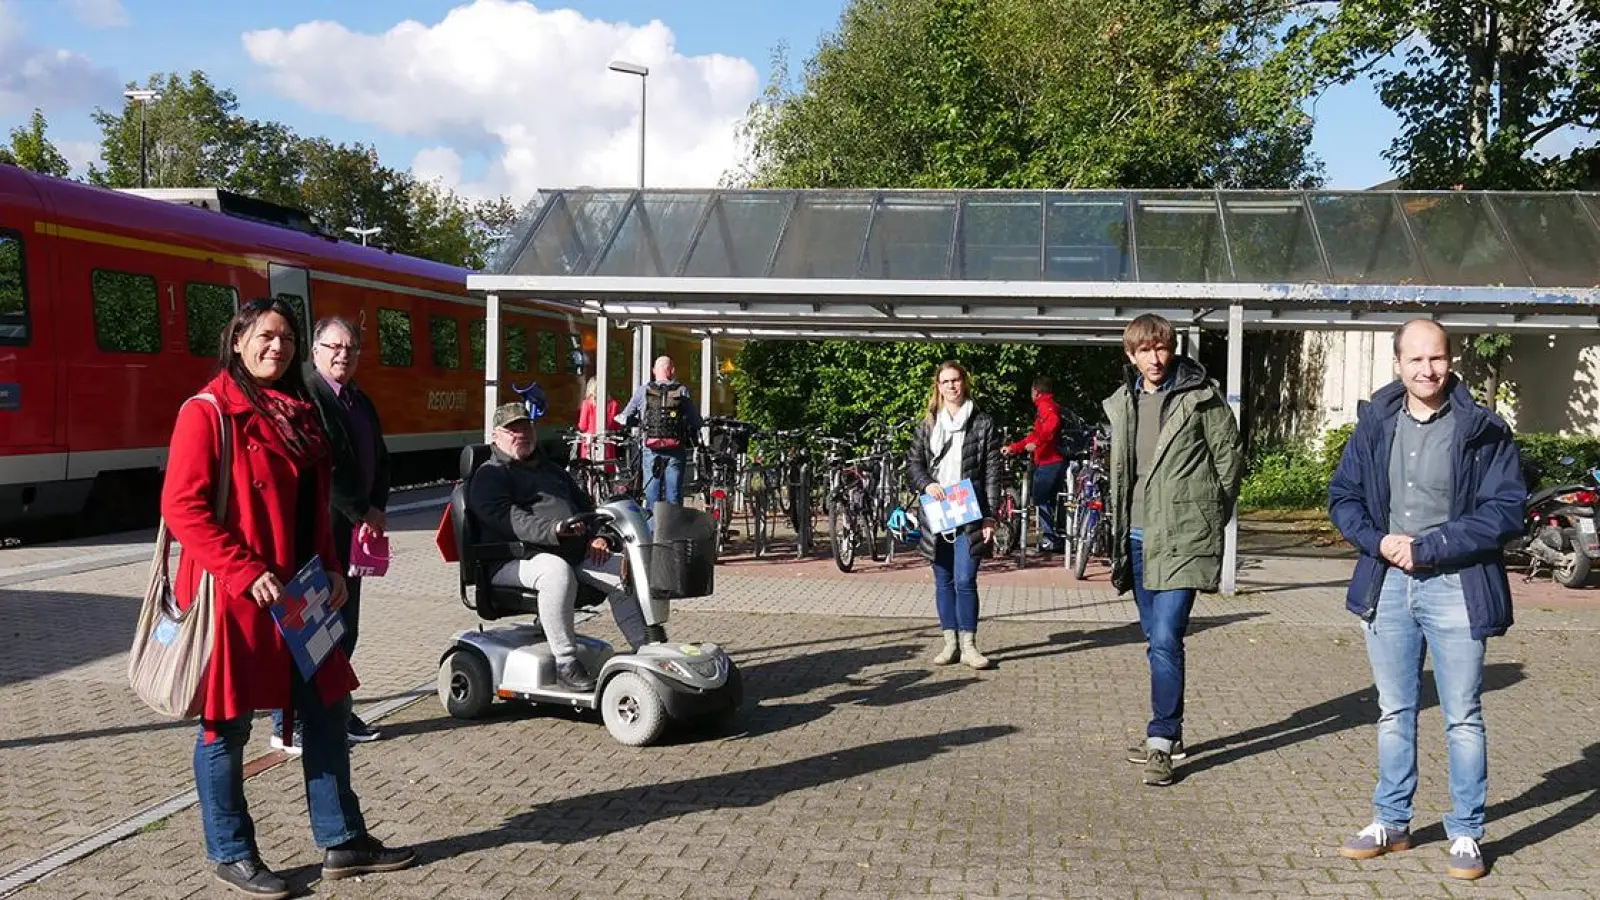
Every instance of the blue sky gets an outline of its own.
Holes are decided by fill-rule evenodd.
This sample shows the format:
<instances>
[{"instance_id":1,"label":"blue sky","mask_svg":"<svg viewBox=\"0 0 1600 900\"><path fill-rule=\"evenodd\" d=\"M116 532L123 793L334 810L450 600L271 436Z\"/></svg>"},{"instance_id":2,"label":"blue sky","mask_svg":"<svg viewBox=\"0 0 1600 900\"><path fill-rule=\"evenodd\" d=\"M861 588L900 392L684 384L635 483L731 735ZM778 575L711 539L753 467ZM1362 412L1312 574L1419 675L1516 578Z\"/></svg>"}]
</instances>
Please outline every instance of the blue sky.
<instances>
[{"instance_id":1,"label":"blue sky","mask_svg":"<svg viewBox=\"0 0 1600 900\"><path fill-rule=\"evenodd\" d=\"M580 0L534 14L505 0L438 2L419 0L280 0L271 4L230 0L0 0L0 130L22 123L33 105L43 105L55 139L75 162L87 159L99 136L87 117L94 107L120 104L120 84L155 72L200 69L238 94L244 115L283 121L301 134L374 144L386 161L482 194L584 183L631 184L636 176L638 81L603 70L608 58L637 57L651 65L648 153L650 183L708 184L737 151L726 134L768 75L771 51L784 42L796 69L837 20L844 0L679 0ZM1330 187L1365 188L1391 177L1380 154L1395 133L1396 121L1377 101L1370 84L1362 82L1328 92L1317 102L1314 151L1324 160ZM419 26L390 32L409 18ZM471 5L471 14L444 18Z\"/></svg>"}]
</instances>

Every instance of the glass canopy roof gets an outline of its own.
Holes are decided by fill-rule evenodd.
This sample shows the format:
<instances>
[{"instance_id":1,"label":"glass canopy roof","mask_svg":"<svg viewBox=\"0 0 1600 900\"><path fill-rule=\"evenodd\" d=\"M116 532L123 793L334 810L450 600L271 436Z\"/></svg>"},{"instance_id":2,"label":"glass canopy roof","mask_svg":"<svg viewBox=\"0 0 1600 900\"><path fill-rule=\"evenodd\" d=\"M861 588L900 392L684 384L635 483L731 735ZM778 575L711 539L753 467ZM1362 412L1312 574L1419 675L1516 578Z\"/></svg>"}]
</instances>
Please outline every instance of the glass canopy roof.
<instances>
[{"instance_id":1,"label":"glass canopy roof","mask_svg":"<svg viewBox=\"0 0 1600 900\"><path fill-rule=\"evenodd\" d=\"M1600 193L1245 191L880 191L578 190L546 193L506 241L487 271L499 275L987 281L992 282L1118 282L1526 287L1587 289L1600 286Z\"/></svg>"}]
</instances>

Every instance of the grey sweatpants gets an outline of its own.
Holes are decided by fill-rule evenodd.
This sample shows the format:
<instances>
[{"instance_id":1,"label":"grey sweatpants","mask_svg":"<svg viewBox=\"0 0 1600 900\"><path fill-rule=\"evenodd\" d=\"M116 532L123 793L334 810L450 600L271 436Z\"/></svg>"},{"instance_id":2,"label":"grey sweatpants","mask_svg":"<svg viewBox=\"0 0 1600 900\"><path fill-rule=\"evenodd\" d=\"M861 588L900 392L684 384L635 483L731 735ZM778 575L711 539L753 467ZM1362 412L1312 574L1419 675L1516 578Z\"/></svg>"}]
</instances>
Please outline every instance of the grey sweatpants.
<instances>
[{"instance_id":1,"label":"grey sweatpants","mask_svg":"<svg viewBox=\"0 0 1600 900\"><path fill-rule=\"evenodd\" d=\"M519 585L537 592L539 617L553 654L559 662L575 659L576 649L574 634L575 610L579 581L607 592L613 616L625 639L636 647L646 643L645 624L639 602L631 592L613 590L620 585L621 555L612 555L604 565L596 565L586 559L580 566L574 566L555 554L539 554L530 559L510 562L502 566L491 579L494 584L504 586Z\"/></svg>"}]
</instances>

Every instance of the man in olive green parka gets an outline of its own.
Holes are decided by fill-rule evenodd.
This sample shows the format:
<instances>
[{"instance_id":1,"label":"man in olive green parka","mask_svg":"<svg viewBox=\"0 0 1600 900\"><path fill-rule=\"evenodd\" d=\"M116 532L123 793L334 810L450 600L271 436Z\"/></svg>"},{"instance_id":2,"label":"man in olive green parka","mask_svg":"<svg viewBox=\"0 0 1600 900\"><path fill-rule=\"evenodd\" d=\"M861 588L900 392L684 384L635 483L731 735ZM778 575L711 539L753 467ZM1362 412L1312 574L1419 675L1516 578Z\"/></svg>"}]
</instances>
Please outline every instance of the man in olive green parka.
<instances>
[{"instance_id":1,"label":"man in olive green parka","mask_svg":"<svg viewBox=\"0 0 1600 900\"><path fill-rule=\"evenodd\" d=\"M1149 314L1136 318L1124 332L1124 348L1130 363L1125 384L1103 403L1112 431L1110 455L1111 480L1112 582L1119 591L1133 591L1148 649L1152 713L1146 741L1129 749L1128 760L1145 765L1144 784L1170 785L1173 760L1185 758L1182 736L1185 665L1184 640L1196 593L1216 591L1220 580L1225 528L1236 501L1243 463L1237 425L1223 395L1198 362L1175 353L1175 330L1167 319Z\"/></svg>"}]
</instances>

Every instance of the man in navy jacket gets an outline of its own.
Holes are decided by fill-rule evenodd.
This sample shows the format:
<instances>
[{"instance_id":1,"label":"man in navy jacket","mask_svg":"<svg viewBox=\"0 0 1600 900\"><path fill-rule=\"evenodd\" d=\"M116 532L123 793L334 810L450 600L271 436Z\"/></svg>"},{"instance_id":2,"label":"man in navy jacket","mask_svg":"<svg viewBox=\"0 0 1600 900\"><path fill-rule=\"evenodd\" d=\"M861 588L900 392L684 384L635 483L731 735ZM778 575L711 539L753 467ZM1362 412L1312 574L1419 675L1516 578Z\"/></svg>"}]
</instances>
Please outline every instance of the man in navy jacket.
<instances>
[{"instance_id":1,"label":"man in navy jacket","mask_svg":"<svg viewBox=\"0 0 1600 900\"><path fill-rule=\"evenodd\" d=\"M1413 320L1394 334L1397 381L1379 390L1358 409L1357 425L1330 485L1330 517L1361 554L1349 586L1346 606L1363 619L1366 644L1378 695L1378 781L1374 796L1374 821L1339 848L1341 856L1362 860L1409 848L1413 798L1417 783L1417 716L1424 652L1432 654L1435 681L1446 726L1452 811L1443 822L1451 842L1447 875L1472 880L1485 874L1481 848L1487 791L1487 755L1481 693L1486 638L1503 634L1513 622L1511 599L1501 546L1520 531L1526 492L1511 431L1504 421L1478 404L1451 369L1448 334L1432 320Z\"/></svg>"}]
</instances>

